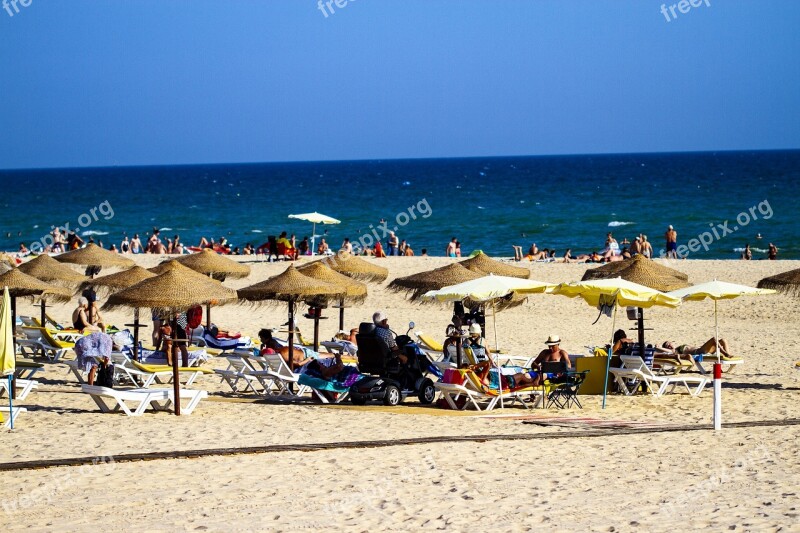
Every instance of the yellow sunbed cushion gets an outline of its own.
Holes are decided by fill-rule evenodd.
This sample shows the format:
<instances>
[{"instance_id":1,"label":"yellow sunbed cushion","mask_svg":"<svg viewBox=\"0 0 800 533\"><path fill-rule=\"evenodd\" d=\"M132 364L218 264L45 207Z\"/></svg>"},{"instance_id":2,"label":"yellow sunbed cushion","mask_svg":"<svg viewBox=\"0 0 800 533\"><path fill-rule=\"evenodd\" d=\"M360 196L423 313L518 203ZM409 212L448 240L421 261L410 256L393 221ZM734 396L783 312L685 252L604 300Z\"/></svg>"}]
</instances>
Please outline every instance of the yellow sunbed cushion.
<instances>
[{"instance_id":1,"label":"yellow sunbed cushion","mask_svg":"<svg viewBox=\"0 0 800 533\"><path fill-rule=\"evenodd\" d=\"M431 350L438 351L443 351L443 344L439 343L429 335L421 333L417 333L417 337L428 346Z\"/></svg>"},{"instance_id":2,"label":"yellow sunbed cushion","mask_svg":"<svg viewBox=\"0 0 800 533\"><path fill-rule=\"evenodd\" d=\"M171 372L173 368L167 365L153 365L143 364L133 361L134 367L142 371L154 373L161 372ZM214 370L202 367L179 367L179 372L200 372L204 374L212 374Z\"/></svg>"}]
</instances>

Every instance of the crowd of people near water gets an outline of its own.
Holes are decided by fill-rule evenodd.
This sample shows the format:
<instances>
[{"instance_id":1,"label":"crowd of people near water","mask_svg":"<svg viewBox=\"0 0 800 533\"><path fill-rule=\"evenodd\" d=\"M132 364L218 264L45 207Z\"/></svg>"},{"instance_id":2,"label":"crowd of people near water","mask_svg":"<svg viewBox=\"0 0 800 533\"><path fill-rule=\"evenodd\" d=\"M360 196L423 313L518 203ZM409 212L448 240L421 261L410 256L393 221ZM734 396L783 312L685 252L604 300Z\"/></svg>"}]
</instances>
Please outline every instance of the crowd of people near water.
<instances>
[{"instance_id":1,"label":"crowd of people near water","mask_svg":"<svg viewBox=\"0 0 800 533\"><path fill-rule=\"evenodd\" d=\"M565 253L559 256L556 250L547 248L539 249L536 243L532 244L528 250L527 254L523 254L521 246L513 246L516 261L526 260L544 262L585 263L605 263L625 260L640 255L651 259L655 257L654 249L646 234L640 233L631 241L626 238L620 242L615 239L612 232L607 232L604 247L585 254L573 255L571 249L567 249ZM664 235L665 246L657 256L671 259L687 258L688 253L679 254L678 235L674 227L669 225ZM769 243L766 259L776 260L778 255L778 249L773 243ZM742 251L741 259L746 260L754 259L749 242ZM759 234L755 237L759 240L763 237Z\"/></svg>"},{"instance_id":2,"label":"crowd of people near water","mask_svg":"<svg viewBox=\"0 0 800 533\"><path fill-rule=\"evenodd\" d=\"M186 246L177 233L171 238L162 238L160 228L154 228L144 243L137 232L130 238L126 233L118 246L115 242L107 246L108 250L124 254L180 255L208 249L227 255L236 255L296 258L312 255L332 255L336 252L328 244L327 232L316 243L305 236L299 242L296 235L282 231L278 237L270 236L267 242L257 246L248 241L244 246L233 246L224 235L218 239L202 237L196 246ZM639 255L649 258L657 257L651 242L646 234L640 233L631 241L626 238L619 242L611 232L607 232L604 247L585 253L574 255L570 247L561 255L553 248L540 248L534 241L524 254L522 246L513 245L515 261L523 261L578 263L604 263L624 260ZM417 253L406 239L400 239L395 231L389 231L385 243L378 239L368 246L345 237L337 251L351 254L381 258L395 256L428 256L428 250L423 248ZM57 228L51 232L52 244L43 249L43 253L59 253L77 249L91 243L106 248L102 240L97 242L91 235L86 241L74 231L63 232ZM674 227L669 225L664 235L664 246L657 256L675 259L686 258L687 253L679 254L678 235ZM457 237L452 237L445 247L444 257L462 258L461 243ZM740 259L745 260L754 260L753 250L748 242L741 251ZM778 247L770 241L765 257L770 260L776 260L778 256ZM24 257L32 253L24 243L20 243L16 256ZM758 234L755 239L762 240L762 235Z\"/></svg>"}]
</instances>

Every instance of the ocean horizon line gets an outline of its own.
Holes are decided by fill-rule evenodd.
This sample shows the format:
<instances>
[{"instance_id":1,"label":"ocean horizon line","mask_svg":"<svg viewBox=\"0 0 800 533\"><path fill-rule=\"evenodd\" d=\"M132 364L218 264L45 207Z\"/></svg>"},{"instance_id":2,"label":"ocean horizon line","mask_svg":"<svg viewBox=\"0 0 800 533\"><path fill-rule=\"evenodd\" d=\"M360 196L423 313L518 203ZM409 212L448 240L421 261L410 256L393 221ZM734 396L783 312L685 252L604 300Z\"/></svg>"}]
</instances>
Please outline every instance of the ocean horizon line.
<instances>
[{"instance_id":1,"label":"ocean horizon line","mask_svg":"<svg viewBox=\"0 0 800 533\"><path fill-rule=\"evenodd\" d=\"M546 154L475 155L467 156L418 157L396 158L381 158L298 160L251 161L233 162L154 163L142 164L71 166L21 167L0 168L0 174L7 172L27 172L69 170L143 169L154 168L177 168L241 166L295 165L365 163L383 163L445 161L491 160L510 159L543 159L597 157L695 155L768 154L800 152L800 147L795 148L745 149L666 151L620 152L597 152Z\"/></svg>"}]
</instances>

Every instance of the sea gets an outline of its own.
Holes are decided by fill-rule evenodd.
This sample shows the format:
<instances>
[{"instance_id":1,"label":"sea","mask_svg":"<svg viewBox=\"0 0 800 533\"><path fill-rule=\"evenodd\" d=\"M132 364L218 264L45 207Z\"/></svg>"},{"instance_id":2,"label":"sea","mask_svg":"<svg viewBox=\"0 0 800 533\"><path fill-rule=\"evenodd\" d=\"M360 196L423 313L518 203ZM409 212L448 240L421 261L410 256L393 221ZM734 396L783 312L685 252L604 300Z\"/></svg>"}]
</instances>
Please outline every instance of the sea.
<instances>
[{"instance_id":1,"label":"sea","mask_svg":"<svg viewBox=\"0 0 800 533\"><path fill-rule=\"evenodd\" d=\"M46 245L53 227L66 227L107 247L138 233L143 240L157 227L164 238L179 235L186 245L197 245L201 238L226 238L233 247L257 246L283 231L301 238L312 235L312 223L289 218L290 214L318 212L342 221L336 225L316 225L316 239L323 237L336 250L346 237L356 244L372 245L377 237L385 243L391 229L419 255L424 248L429 255L442 256L451 237L457 237L464 257L479 249L493 256L513 256L513 246L555 249L559 257L569 248L574 255L603 249L608 231L620 242L645 233L659 256L668 225L674 225L686 259L737 259L749 243L755 260L765 258L770 241L779 248L779 259L800 259L800 151L729 152L466 158L47 169L33 170L0 170L2 189L0 216L0 250L16 251L21 243Z\"/></svg>"}]
</instances>

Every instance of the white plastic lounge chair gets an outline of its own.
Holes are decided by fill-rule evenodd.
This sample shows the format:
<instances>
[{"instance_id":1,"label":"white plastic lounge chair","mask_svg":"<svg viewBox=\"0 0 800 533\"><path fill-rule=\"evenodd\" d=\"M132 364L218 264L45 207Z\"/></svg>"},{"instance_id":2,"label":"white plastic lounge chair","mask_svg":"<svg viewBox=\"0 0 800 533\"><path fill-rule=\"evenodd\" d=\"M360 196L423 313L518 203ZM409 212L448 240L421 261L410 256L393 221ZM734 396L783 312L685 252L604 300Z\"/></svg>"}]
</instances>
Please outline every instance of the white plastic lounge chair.
<instances>
[{"instance_id":1,"label":"white plastic lounge chair","mask_svg":"<svg viewBox=\"0 0 800 533\"><path fill-rule=\"evenodd\" d=\"M26 412L27 409L23 407L13 407L13 411L10 412L8 406L0 406L0 414L2 414L3 424L4 428L9 428L13 419L14 425L17 423L17 419L22 412Z\"/></svg>"},{"instance_id":2,"label":"white plastic lounge chair","mask_svg":"<svg viewBox=\"0 0 800 533\"><path fill-rule=\"evenodd\" d=\"M234 393L251 391L256 394L261 395L266 395L271 393L275 378L273 372L266 370L258 370L243 356L230 356L226 358L229 364L228 368L224 370L218 369L213 370L216 374L221 376L222 381L226 382ZM245 387L242 392L239 388L239 382L244 381ZM256 388L256 384L260 385L262 390L260 391Z\"/></svg>"},{"instance_id":3,"label":"white plastic lounge chair","mask_svg":"<svg viewBox=\"0 0 800 533\"><path fill-rule=\"evenodd\" d=\"M24 400L33 389L37 388L39 384L37 381L18 378L14 380L15 386L15 400ZM0 397L2 397L8 393L8 380L7 379L0 379Z\"/></svg>"},{"instance_id":4,"label":"white plastic lounge chair","mask_svg":"<svg viewBox=\"0 0 800 533\"><path fill-rule=\"evenodd\" d=\"M298 383L299 374L292 372L280 354L269 354L262 356L269 367L267 371L271 376L275 378L274 384L277 388L277 395L286 395L298 397L303 395L308 390L307 386ZM297 385L297 391L292 393L290 385Z\"/></svg>"},{"instance_id":5,"label":"white plastic lounge chair","mask_svg":"<svg viewBox=\"0 0 800 533\"><path fill-rule=\"evenodd\" d=\"M25 327L21 327L22 331L26 338L17 340L17 345L21 354L25 357L32 357L39 354L46 358L51 362L58 362L66 352L74 347L74 344L55 340L45 328Z\"/></svg>"},{"instance_id":6,"label":"white plastic lounge chair","mask_svg":"<svg viewBox=\"0 0 800 533\"><path fill-rule=\"evenodd\" d=\"M718 361L715 353L710 354L703 354L702 357L695 355L691 356L695 368L702 374L708 374L709 371L703 365L710 365L712 369L714 364ZM737 366L744 363L744 359L739 357L725 357L720 354L720 362L722 365L722 372L732 372Z\"/></svg>"},{"instance_id":7,"label":"white plastic lounge chair","mask_svg":"<svg viewBox=\"0 0 800 533\"><path fill-rule=\"evenodd\" d=\"M478 410L492 410L502 399L504 405L511 405L519 401L525 408L536 408L542 401L543 395L541 389L532 387L514 390L503 390L502 396L497 390L488 390L479 382L479 378L472 371L464 374L465 379L462 385L437 382L433 385L453 410L464 410L471 406ZM458 407L458 401L460 397L465 397L465 402L461 408Z\"/></svg>"},{"instance_id":8,"label":"white plastic lounge chair","mask_svg":"<svg viewBox=\"0 0 800 533\"><path fill-rule=\"evenodd\" d=\"M44 368L44 364L27 361L23 361L17 360L16 362L14 374L16 378L25 379L33 379L33 376Z\"/></svg>"},{"instance_id":9,"label":"white plastic lounge chair","mask_svg":"<svg viewBox=\"0 0 800 533\"><path fill-rule=\"evenodd\" d=\"M174 401L174 394L173 389L114 389L96 386L82 385L82 392L89 394L103 413L123 411L127 416L141 416L148 407L157 410L169 410ZM180 396L182 401L181 414L190 415L203 397L207 397L207 391L180 389ZM132 410L128 403L137 403L136 408ZM113 404L109 405L109 400L113 400Z\"/></svg>"},{"instance_id":10,"label":"white plastic lounge chair","mask_svg":"<svg viewBox=\"0 0 800 533\"><path fill-rule=\"evenodd\" d=\"M659 376L653 373L651 369L647 367L643 360L637 356L621 356L623 368L611 368L610 371L614 376L622 391L627 395L633 394L638 386L637 380L645 383L653 395L659 397L673 390L677 385L682 384L690 395L697 396L702 392L709 379L703 376L689 376L681 375ZM689 384L697 386L692 388ZM628 381L633 379L633 384Z\"/></svg>"}]
</instances>

